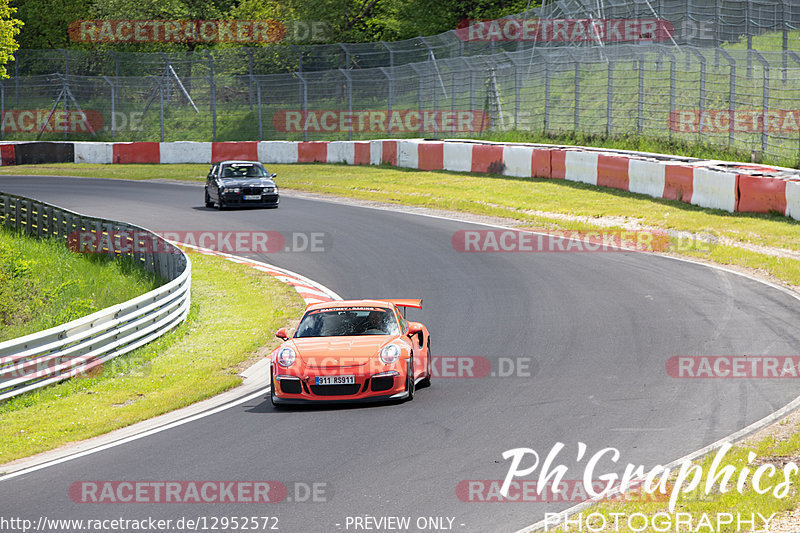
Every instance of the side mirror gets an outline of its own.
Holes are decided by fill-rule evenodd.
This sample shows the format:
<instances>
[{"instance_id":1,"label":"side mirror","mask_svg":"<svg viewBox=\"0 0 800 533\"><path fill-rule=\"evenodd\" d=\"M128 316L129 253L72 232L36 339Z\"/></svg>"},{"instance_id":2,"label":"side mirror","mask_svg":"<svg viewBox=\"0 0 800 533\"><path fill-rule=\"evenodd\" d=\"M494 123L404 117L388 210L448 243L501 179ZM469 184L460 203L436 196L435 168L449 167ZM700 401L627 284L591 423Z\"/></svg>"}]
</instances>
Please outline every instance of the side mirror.
<instances>
[{"instance_id":1,"label":"side mirror","mask_svg":"<svg viewBox=\"0 0 800 533\"><path fill-rule=\"evenodd\" d=\"M409 322L408 336L410 337L423 331L423 325L419 323L415 322Z\"/></svg>"},{"instance_id":2,"label":"side mirror","mask_svg":"<svg viewBox=\"0 0 800 533\"><path fill-rule=\"evenodd\" d=\"M277 174L275 173L273 173L269 176L273 179L277 177Z\"/></svg>"},{"instance_id":3,"label":"side mirror","mask_svg":"<svg viewBox=\"0 0 800 533\"><path fill-rule=\"evenodd\" d=\"M276 331L275 336L282 339L283 341L288 340L288 334L286 330L286 328L281 328Z\"/></svg>"}]
</instances>

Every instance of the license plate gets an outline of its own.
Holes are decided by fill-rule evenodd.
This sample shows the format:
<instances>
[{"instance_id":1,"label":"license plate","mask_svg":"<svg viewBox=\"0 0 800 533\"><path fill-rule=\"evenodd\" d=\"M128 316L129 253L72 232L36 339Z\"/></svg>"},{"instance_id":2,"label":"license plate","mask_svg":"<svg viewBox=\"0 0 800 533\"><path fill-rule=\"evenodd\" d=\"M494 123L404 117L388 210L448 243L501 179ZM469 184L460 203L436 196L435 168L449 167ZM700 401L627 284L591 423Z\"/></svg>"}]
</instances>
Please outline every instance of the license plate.
<instances>
[{"instance_id":1,"label":"license plate","mask_svg":"<svg viewBox=\"0 0 800 533\"><path fill-rule=\"evenodd\" d=\"M259 200L261 199L261 195L244 195L243 198L245 200Z\"/></svg>"},{"instance_id":2,"label":"license plate","mask_svg":"<svg viewBox=\"0 0 800 533\"><path fill-rule=\"evenodd\" d=\"M315 377L315 385L336 385L351 384L355 384L355 375L339 375L337 376L329 376Z\"/></svg>"}]
</instances>

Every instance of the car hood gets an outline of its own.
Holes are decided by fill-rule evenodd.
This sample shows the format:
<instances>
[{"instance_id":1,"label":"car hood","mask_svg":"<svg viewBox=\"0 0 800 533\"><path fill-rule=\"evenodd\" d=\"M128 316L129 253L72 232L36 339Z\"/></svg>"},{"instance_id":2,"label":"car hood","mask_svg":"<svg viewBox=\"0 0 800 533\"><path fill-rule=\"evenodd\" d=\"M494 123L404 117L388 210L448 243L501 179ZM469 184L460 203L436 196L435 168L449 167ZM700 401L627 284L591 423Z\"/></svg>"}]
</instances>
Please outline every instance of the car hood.
<instances>
[{"instance_id":1,"label":"car hood","mask_svg":"<svg viewBox=\"0 0 800 533\"><path fill-rule=\"evenodd\" d=\"M226 187L276 187L274 180L264 178L225 178L218 180Z\"/></svg>"},{"instance_id":2,"label":"car hood","mask_svg":"<svg viewBox=\"0 0 800 533\"><path fill-rule=\"evenodd\" d=\"M297 354L307 365L322 367L329 367L360 366L365 364L371 359L376 357L381 347L397 337L396 335L366 335L364 336L340 337L310 337L293 339Z\"/></svg>"}]
</instances>

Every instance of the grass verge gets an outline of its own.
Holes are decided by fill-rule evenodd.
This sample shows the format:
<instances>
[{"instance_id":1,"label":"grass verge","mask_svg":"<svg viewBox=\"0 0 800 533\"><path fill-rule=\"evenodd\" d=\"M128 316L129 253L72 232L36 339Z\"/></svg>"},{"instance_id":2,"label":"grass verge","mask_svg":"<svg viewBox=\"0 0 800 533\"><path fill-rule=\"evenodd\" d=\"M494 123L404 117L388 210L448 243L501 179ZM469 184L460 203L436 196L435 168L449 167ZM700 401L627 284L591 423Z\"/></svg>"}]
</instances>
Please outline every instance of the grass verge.
<instances>
[{"instance_id":1,"label":"grass verge","mask_svg":"<svg viewBox=\"0 0 800 533\"><path fill-rule=\"evenodd\" d=\"M55 448L63 444L100 435L216 395L240 384L239 373L246 361L260 357L259 348L272 348L271 332L297 317L305 305L294 290L265 273L219 258L189 252L193 263L192 306L188 320L166 335L142 348L112 361L98 372L16 397L0 405L0 464Z\"/></svg>"},{"instance_id":2,"label":"grass verge","mask_svg":"<svg viewBox=\"0 0 800 533\"><path fill-rule=\"evenodd\" d=\"M106 256L94 254L81 255L72 253L62 241L38 239L0 227L0 342L53 327L136 297L158 287L162 280L138 267L130 259L112 260Z\"/></svg>"}]
</instances>

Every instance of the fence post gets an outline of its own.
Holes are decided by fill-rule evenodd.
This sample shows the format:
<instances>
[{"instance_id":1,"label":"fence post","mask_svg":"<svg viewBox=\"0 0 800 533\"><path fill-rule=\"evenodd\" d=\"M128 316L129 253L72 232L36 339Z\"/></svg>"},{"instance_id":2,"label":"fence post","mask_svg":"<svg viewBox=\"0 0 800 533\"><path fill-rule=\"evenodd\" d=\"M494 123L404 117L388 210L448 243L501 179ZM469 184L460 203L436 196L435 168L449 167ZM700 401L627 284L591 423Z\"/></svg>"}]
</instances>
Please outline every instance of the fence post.
<instances>
[{"instance_id":1,"label":"fence post","mask_svg":"<svg viewBox=\"0 0 800 533\"><path fill-rule=\"evenodd\" d=\"M613 84L614 62L610 60L608 62L608 72L607 95L607 122L606 135L611 137L613 129L612 121L613 113Z\"/></svg>"},{"instance_id":2,"label":"fence post","mask_svg":"<svg viewBox=\"0 0 800 533\"><path fill-rule=\"evenodd\" d=\"M394 82L393 77L385 67L378 67L387 79L388 88L387 99L388 120L387 121L387 134L391 137L392 117L393 98L394 86Z\"/></svg>"},{"instance_id":3,"label":"fence post","mask_svg":"<svg viewBox=\"0 0 800 533\"><path fill-rule=\"evenodd\" d=\"M543 133L547 134L549 130L550 114L550 81L551 83L550 74L549 61L546 54L542 54L542 58L544 59L545 63L545 98L544 121L544 129Z\"/></svg>"},{"instance_id":4,"label":"fence post","mask_svg":"<svg viewBox=\"0 0 800 533\"><path fill-rule=\"evenodd\" d=\"M215 84L214 73L214 59L206 48L204 52L209 61L210 75L208 79L210 84L210 106L212 117L212 142L216 142L217 138L217 131L216 100Z\"/></svg>"},{"instance_id":5,"label":"fence post","mask_svg":"<svg viewBox=\"0 0 800 533\"><path fill-rule=\"evenodd\" d=\"M751 17L751 0L745 0L745 29L747 45L747 77L752 78L752 52Z\"/></svg>"},{"instance_id":6,"label":"fence post","mask_svg":"<svg viewBox=\"0 0 800 533\"><path fill-rule=\"evenodd\" d=\"M515 101L514 128L516 131L519 127L520 101L521 93L521 82L519 69L517 64L509 52L502 52L513 65L515 85Z\"/></svg>"},{"instance_id":7,"label":"fence post","mask_svg":"<svg viewBox=\"0 0 800 533\"><path fill-rule=\"evenodd\" d=\"M295 72L295 74L302 83L301 88L301 98L303 105L303 125L304 141L308 142L308 132L307 128L308 116L308 99L307 82L304 76L299 72Z\"/></svg>"},{"instance_id":8,"label":"fence post","mask_svg":"<svg viewBox=\"0 0 800 533\"><path fill-rule=\"evenodd\" d=\"M768 123L769 99L769 64L760 53L755 50L751 50L751 52L762 65L763 69L762 94L762 156L766 154Z\"/></svg>"},{"instance_id":9,"label":"fence post","mask_svg":"<svg viewBox=\"0 0 800 533\"><path fill-rule=\"evenodd\" d=\"M352 99L352 80L350 74L344 69L339 69L340 73L345 77L347 85L347 96L348 116L350 117L348 131L348 140L351 141L353 140L353 133L352 118L353 114Z\"/></svg>"},{"instance_id":10,"label":"fence post","mask_svg":"<svg viewBox=\"0 0 800 533\"><path fill-rule=\"evenodd\" d=\"M164 89L163 78L159 84L159 91L160 113L160 141L165 143L165 135L164 112Z\"/></svg>"},{"instance_id":11,"label":"fence post","mask_svg":"<svg viewBox=\"0 0 800 533\"><path fill-rule=\"evenodd\" d=\"M3 122L5 111L5 84L2 82L0 82L0 140L4 140L5 136Z\"/></svg>"},{"instance_id":12,"label":"fence post","mask_svg":"<svg viewBox=\"0 0 800 533\"><path fill-rule=\"evenodd\" d=\"M720 53L729 63L729 113L730 117L729 132L728 147L732 146L734 139L735 128L734 130L735 102L735 89L736 85L735 81L736 75L736 68L735 61L731 55L725 50L720 48Z\"/></svg>"},{"instance_id":13,"label":"fence post","mask_svg":"<svg viewBox=\"0 0 800 533\"><path fill-rule=\"evenodd\" d=\"M392 48L384 41L380 41L381 44L387 49L389 56L389 68L394 68L394 53Z\"/></svg>"},{"instance_id":14,"label":"fence post","mask_svg":"<svg viewBox=\"0 0 800 533\"><path fill-rule=\"evenodd\" d=\"M111 95L111 124L110 128L111 134L111 138L113 139L115 135L115 124L116 114L115 107L116 93L114 84L107 76L103 75L102 77L110 87Z\"/></svg>"},{"instance_id":15,"label":"fence post","mask_svg":"<svg viewBox=\"0 0 800 533\"><path fill-rule=\"evenodd\" d=\"M302 73L303 71L303 63L302 52L298 46L293 44L290 44L291 48L296 51L298 58L298 72Z\"/></svg>"},{"instance_id":16,"label":"fence post","mask_svg":"<svg viewBox=\"0 0 800 533\"><path fill-rule=\"evenodd\" d=\"M258 120L259 141L263 141L263 131L262 108L261 86L260 82L256 81L257 102Z\"/></svg>"},{"instance_id":17,"label":"fence post","mask_svg":"<svg viewBox=\"0 0 800 533\"><path fill-rule=\"evenodd\" d=\"M644 116L643 118L644 95L644 59L638 59L638 95L637 102L638 100L637 111L637 131L640 136L643 131L643 124Z\"/></svg>"},{"instance_id":18,"label":"fence post","mask_svg":"<svg viewBox=\"0 0 800 533\"><path fill-rule=\"evenodd\" d=\"M703 121L705 106L705 86L706 58L693 47L687 48L697 57L700 62L700 70L699 103L699 107L700 119L698 125L698 133L702 136L702 130L705 125Z\"/></svg>"},{"instance_id":19,"label":"fence post","mask_svg":"<svg viewBox=\"0 0 800 533\"><path fill-rule=\"evenodd\" d=\"M413 69L416 74L418 78L418 110L420 117L423 117L423 113L424 83L423 78L416 64L412 63L408 65ZM421 133L423 131L423 127L421 123L421 129Z\"/></svg>"},{"instance_id":20,"label":"fence post","mask_svg":"<svg viewBox=\"0 0 800 533\"><path fill-rule=\"evenodd\" d=\"M252 51L250 47L243 47L248 57L248 71L249 77L248 81L249 89L249 106L251 110L253 109L254 85L254 64L253 55Z\"/></svg>"}]
</instances>

